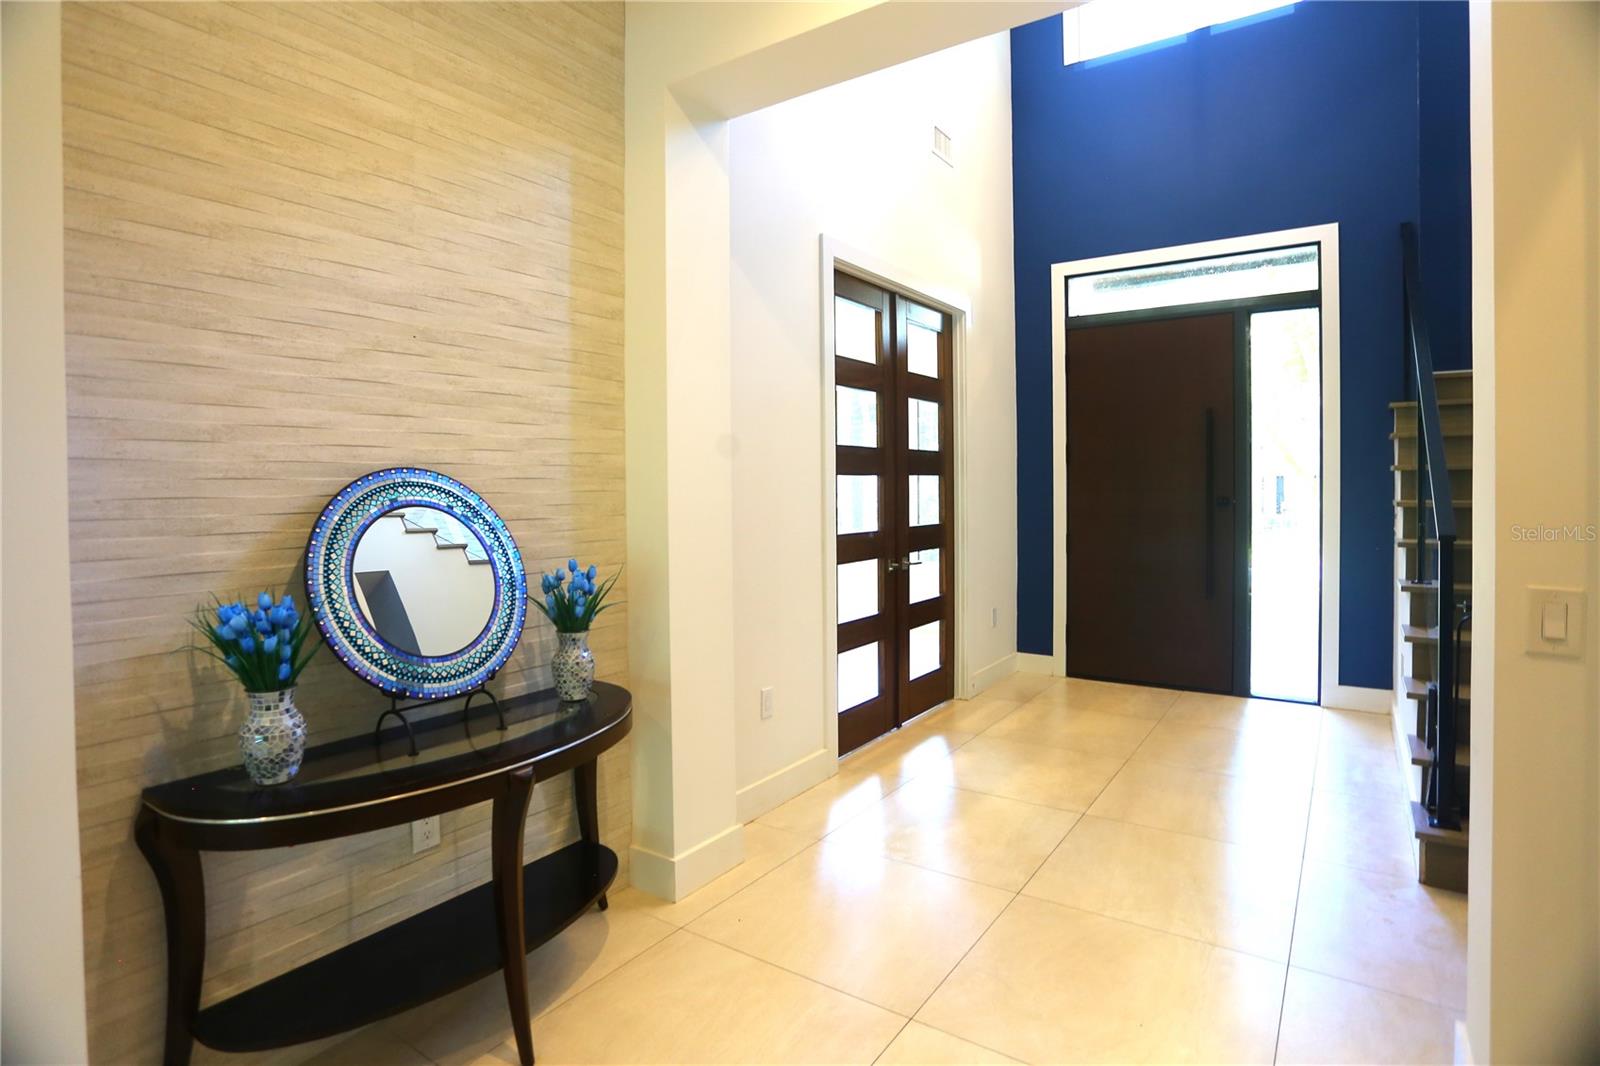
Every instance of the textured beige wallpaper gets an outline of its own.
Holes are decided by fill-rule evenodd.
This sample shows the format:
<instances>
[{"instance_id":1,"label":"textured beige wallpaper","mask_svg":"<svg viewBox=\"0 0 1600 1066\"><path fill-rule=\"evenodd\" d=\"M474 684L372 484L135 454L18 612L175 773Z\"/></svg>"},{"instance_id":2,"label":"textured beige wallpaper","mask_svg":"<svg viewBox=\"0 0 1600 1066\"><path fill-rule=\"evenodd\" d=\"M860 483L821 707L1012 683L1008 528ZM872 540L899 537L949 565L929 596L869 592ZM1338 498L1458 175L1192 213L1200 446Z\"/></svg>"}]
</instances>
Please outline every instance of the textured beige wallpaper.
<instances>
[{"instance_id":1,"label":"textured beige wallpaper","mask_svg":"<svg viewBox=\"0 0 1600 1066\"><path fill-rule=\"evenodd\" d=\"M153 1062L159 1054L165 966L158 892L130 834L142 786L231 762L244 699L211 661L185 651L187 614L210 596L269 587L303 593L300 560L311 521L332 493L364 471L391 465L431 466L467 482L500 510L533 569L576 553L610 571L623 563L622 314L623 15L620 4L109 4L69 4L63 21L66 300L76 721L91 1055L96 1062ZM443 844L414 858L406 827L300 848L205 857L209 919L206 1003L488 879L487 806L445 817ZM299 701L317 741L369 728L382 700L327 656L302 677ZM631 820L627 744L601 760L602 834L625 860ZM528 845L534 855L575 837L568 780L542 785L529 818ZM508 693L547 685L554 636L536 612L498 686ZM608 613L593 640L602 678L626 681L625 607Z\"/></svg>"}]
</instances>

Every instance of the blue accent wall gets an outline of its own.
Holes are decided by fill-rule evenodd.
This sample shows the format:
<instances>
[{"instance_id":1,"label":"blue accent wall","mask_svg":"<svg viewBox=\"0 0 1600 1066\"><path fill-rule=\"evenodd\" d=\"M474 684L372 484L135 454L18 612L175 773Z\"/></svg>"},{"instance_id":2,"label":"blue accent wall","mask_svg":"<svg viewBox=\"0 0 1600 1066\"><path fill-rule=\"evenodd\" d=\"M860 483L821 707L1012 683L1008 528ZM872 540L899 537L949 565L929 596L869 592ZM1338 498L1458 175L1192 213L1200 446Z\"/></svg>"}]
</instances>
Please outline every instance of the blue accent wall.
<instances>
[{"instance_id":1,"label":"blue accent wall","mask_svg":"<svg viewBox=\"0 0 1600 1066\"><path fill-rule=\"evenodd\" d=\"M1217 30L1201 30L1174 44L1064 68L1059 17L1011 31L1018 419L1019 651L1049 655L1053 647L1052 499L1050 264L1063 261L1332 222L1340 224L1342 474L1340 683L1386 689L1391 685L1393 490L1388 402L1401 397L1403 352L1399 224L1420 222L1432 324L1442 366L1468 366L1466 5L1398 3L1300 3L1284 13Z\"/></svg>"},{"instance_id":2,"label":"blue accent wall","mask_svg":"<svg viewBox=\"0 0 1600 1066\"><path fill-rule=\"evenodd\" d=\"M1435 365L1440 370L1468 369L1471 365L1470 297L1471 291L1469 59L1468 22L1465 2L1424 3L1419 6L1419 157L1420 223L1424 260L1423 282Z\"/></svg>"}]
</instances>

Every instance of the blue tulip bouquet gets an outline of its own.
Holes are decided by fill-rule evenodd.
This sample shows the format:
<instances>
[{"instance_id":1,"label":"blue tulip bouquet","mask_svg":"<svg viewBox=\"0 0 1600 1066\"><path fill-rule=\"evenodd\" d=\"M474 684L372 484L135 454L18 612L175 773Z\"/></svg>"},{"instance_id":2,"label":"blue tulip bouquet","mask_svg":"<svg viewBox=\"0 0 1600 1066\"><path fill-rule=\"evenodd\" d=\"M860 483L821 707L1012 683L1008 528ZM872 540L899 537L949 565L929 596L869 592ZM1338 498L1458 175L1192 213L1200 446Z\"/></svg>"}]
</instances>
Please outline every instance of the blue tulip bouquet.
<instances>
[{"instance_id":1,"label":"blue tulip bouquet","mask_svg":"<svg viewBox=\"0 0 1600 1066\"><path fill-rule=\"evenodd\" d=\"M286 594L276 604L268 592L258 594L254 609L247 608L242 602L215 605L214 613L203 608L198 611L192 625L207 638L211 647L206 652L221 662L238 678L247 693L277 692L294 686L299 675L314 655L317 645L305 646L313 627L309 619L299 614L292 596Z\"/></svg>"},{"instance_id":2,"label":"blue tulip bouquet","mask_svg":"<svg viewBox=\"0 0 1600 1066\"><path fill-rule=\"evenodd\" d=\"M593 564L583 568L575 558L568 560L565 570L559 567L541 577L542 602L535 600L535 604L549 619L559 633L578 633L588 631L595 617L610 605L604 602L619 574L597 584L597 567Z\"/></svg>"}]
</instances>

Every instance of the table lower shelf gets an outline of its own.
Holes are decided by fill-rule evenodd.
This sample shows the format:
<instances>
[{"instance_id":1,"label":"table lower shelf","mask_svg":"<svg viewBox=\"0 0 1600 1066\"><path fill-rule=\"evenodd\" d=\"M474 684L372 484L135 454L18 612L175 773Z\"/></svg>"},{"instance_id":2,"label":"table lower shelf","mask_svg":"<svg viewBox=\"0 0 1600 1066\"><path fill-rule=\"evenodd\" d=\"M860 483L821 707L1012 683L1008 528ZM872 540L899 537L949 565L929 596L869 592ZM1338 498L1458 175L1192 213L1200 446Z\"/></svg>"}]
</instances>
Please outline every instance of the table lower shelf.
<instances>
[{"instance_id":1,"label":"table lower shelf","mask_svg":"<svg viewBox=\"0 0 1600 1066\"><path fill-rule=\"evenodd\" d=\"M485 884L198 1012L192 1035L204 1045L223 1051L255 1051L286 1046L331 1036L402 1012L500 971L500 957L491 884ZM552 938L592 906L610 886L619 867L615 853L603 845L577 842L524 866L525 941L528 952Z\"/></svg>"}]
</instances>

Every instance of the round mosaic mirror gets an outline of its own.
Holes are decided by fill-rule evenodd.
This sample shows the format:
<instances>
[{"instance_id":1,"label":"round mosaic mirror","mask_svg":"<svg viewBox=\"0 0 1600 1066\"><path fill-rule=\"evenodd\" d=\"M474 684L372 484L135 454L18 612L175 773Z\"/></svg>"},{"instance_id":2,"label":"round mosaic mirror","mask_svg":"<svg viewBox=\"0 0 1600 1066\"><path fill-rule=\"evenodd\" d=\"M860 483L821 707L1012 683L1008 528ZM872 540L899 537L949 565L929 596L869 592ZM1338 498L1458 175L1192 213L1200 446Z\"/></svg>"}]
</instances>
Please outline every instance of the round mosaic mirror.
<instances>
[{"instance_id":1,"label":"round mosaic mirror","mask_svg":"<svg viewBox=\"0 0 1600 1066\"><path fill-rule=\"evenodd\" d=\"M520 554L504 523L488 503L463 484L443 474L417 467L377 471L354 481L330 500L315 524L308 545L306 563L307 598L318 625L332 652L357 675L392 696L434 700L462 695L482 685L506 662L520 637L526 615L526 578Z\"/></svg>"}]
</instances>

